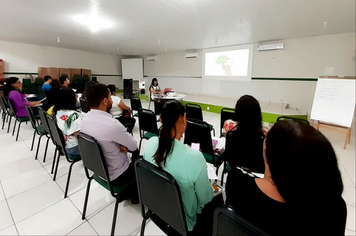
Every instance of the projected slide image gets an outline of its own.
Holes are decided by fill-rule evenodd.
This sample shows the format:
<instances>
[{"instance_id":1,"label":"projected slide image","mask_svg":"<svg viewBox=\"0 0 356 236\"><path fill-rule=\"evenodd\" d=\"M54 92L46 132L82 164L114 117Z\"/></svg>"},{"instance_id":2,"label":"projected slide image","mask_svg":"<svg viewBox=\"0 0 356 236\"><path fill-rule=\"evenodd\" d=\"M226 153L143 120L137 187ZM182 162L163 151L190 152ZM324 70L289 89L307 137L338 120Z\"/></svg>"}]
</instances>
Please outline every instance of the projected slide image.
<instances>
[{"instance_id":1,"label":"projected slide image","mask_svg":"<svg viewBox=\"0 0 356 236\"><path fill-rule=\"evenodd\" d=\"M248 72L249 49L243 49L239 50L225 51L205 53L205 76L247 76Z\"/></svg>"}]
</instances>

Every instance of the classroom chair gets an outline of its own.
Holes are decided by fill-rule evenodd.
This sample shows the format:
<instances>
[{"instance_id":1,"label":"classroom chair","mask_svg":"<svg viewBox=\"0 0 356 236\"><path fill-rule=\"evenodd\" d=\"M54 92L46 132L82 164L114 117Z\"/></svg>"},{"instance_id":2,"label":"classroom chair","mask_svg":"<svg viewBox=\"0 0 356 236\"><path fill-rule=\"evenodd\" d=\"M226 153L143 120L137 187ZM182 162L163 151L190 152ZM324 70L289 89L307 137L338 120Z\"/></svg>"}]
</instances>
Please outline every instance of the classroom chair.
<instances>
[{"instance_id":1,"label":"classroom chair","mask_svg":"<svg viewBox=\"0 0 356 236\"><path fill-rule=\"evenodd\" d=\"M86 113L90 111L90 109L91 109L89 104L87 100L83 98L81 98L79 99L80 103L80 104L82 111Z\"/></svg>"},{"instance_id":2,"label":"classroom chair","mask_svg":"<svg viewBox=\"0 0 356 236\"><path fill-rule=\"evenodd\" d=\"M187 121L187 125L184 137L184 144L192 145L190 144L193 143L199 143L200 145L200 149L203 155L207 162L213 164L216 169L216 174L218 174L218 170L221 164L222 164L222 160L219 156L214 154L212 139L209 126L206 122L199 120L192 119L188 119Z\"/></svg>"},{"instance_id":3,"label":"classroom chair","mask_svg":"<svg viewBox=\"0 0 356 236\"><path fill-rule=\"evenodd\" d=\"M203 121L203 115L202 110L200 106L200 105L192 103L187 103L186 106L186 115L187 119L193 119ZM208 124L209 126L210 131L213 131L213 135L215 136L215 130L213 126L214 125Z\"/></svg>"},{"instance_id":4,"label":"classroom chair","mask_svg":"<svg viewBox=\"0 0 356 236\"><path fill-rule=\"evenodd\" d=\"M142 107L141 99L137 96L132 96L130 97L131 113L132 117L138 117L138 112ZM137 111L137 113L135 114L133 114L133 111Z\"/></svg>"},{"instance_id":5,"label":"classroom chair","mask_svg":"<svg viewBox=\"0 0 356 236\"><path fill-rule=\"evenodd\" d=\"M15 121L13 129L12 136L14 136L14 134L17 122L19 122L18 127L16 138L16 141L18 141L18 138L20 130L21 124L30 120L29 117L18 117L16 114L16 112L10 99L8 99L7 102L8 102L10 118L9 125L10 128L11 118L14 117L15 119ZM8 127L8 131L9 133L9 129Z\"/></svg>"},{"instance_id":6,"label":"classroom chair","mask_svg":"<svg viewBox=\"0 0 356 236\"><path fill-rule=\"evenodd\" d=\"M48 122L51 134L52 134L53 141L54 141L58 150L58 157L57 155L55 170L53 180L55 181L57 173L61 154L64 155L68 162L71 163L69 167L69 171L67 177L67 181L64 196L65 199L67 197L70 179L73 165L81 160L81 155L72 155L68 154L65 148L65 144L64 137L61 130L58 127L54 118L48 116Z\"/></svg>"},{"instance_id":7,"label":"classroom chair","mask_svg":"<svg viewBox=\"0 0 356 236\"><path fill-rule=\"evenodd\" d=\"M136 179L141 207L141 213L143 218L142 222L140 235L143 236L145 230L146 222L149 218L163 231L168 235L188 235L188 231L184 209L179 186L173 176L164 170L144 160L140 159L135 162ZM164 196L164 201L158 200Z\"/></svg>"},{"instance_id":8,"label":"classroom chair","mask_svg":"<svg viewBox=\"0 0 356 236\"><path fill-rule=\"evenodd\" d=\"M234 209L231 206L224 205L217 207L214 213L213 236L239 235L258 236L269 236L269 234L265 232L250 222L245 219L240 215L236 213Z\"/></svg>"},{"instance_id":9,"label":"classroom chair","mask_svg":"<svg viewBox=\"0 0 356 236\"><path fill-rule=\"evenodd\" d=\"M90 189L91 182L93 179L99 184L103 187L107 189L116 200L115 203L114 213L112 222L111 235L113 236L115 232L116 221L118 208L119 203L124 200L129 198L129 188L136 184L134 179L131 181L118 186L113 186L109 180L109 173L107 167L106 161L99 143L92 137L80 132L78 135L78 143L83 161L86 176L88 180L82 215L82 220L85 220L86 211ZM88 170L94 173L90 177Z\"/></svg>"},{"instance_id":10,"label":"classroom chair","mask_svg":"<svg viewBox=\"0 0 356 236\"><path fill-rule=\"evenodd\" d=\"M31 152L33 149L34 143L36 134L40 136L38 142L35 158L36 160L37 158L41 140L42 137L46 135L47 139L45 150L45 154L44 155L46 156L48 145L50 138L49 134L45 130L43 125L38 125L34 116L32 108L25 104L25 107L32 126L34 130L31 148Z\"/></svg>"},{"instance_id":11,"label":"classroom chair","mask_svg":"<svg viewBox=\"0 0 356 236\"><path fill-rule=\"evenodd\" d=\"M6 103L5 97L1 95L0 98L0 107L2 111L2 119L3 123L2 125L2 129L4 129L5 121L8 120L9 114L8 107Z\"/></svg>"},{"instance_id":12,"label":"classroom chair","mask_svg":"<svg viewBox=\"0 0 356 236\"><path fill-rule=\"evenodd\" d=\"M141 147L142 139L146 139L147 140L151 138L151 137L158 136L159 134L157 126L156 116L154 112L150 110L141 108L138 112L139 129L140 135L139 152Z\"/></svg>"},{"instance_id":13,"label":"classroom chair","mask_svg":"<svg viewBox=\"0 0 356 236\"><path fill-rule=\"evenodd\" d=\"M310 125L309 121L304 119L292 117L286 116L281 116L277 118L276 122L277 122L281 120L293 120L298 122L302 122L307 124Z\"/></svg>"},{"instance_id":14,"label":"classroom chair","mask_svg":"<svg viewBox=\"0 0 356 236\"><path fill-rule=\"evenodd\" d=\"M42 107L38 107L38 111L41 123L42 126L44 130L47 134L47 135L52 141L53 145L55 145L55 144L52 137L49 126L46 113L44 109ZM48 141L47 140L46 149L43 159L43 161L44 163L46 159L47 149ZM55 149L54 157L56 154L57 149ZM53 173L53 169L51 173L52 175ZM52 158L54 159L56 158Z\"/></svg>"},{"instance_id":15,"label":"classroom chair","mask_svg":"<svg viewBox=\"0 0 356 236\"><path fill-rule=\"evenodd\" d=\"M223 108L221 109L220 118L220 137L222 137L222 131L224 127L222 126L224 126L224 122L229 119L234 120L235 118L235 110L231 108Z\"/></svg>"}]
</instances>

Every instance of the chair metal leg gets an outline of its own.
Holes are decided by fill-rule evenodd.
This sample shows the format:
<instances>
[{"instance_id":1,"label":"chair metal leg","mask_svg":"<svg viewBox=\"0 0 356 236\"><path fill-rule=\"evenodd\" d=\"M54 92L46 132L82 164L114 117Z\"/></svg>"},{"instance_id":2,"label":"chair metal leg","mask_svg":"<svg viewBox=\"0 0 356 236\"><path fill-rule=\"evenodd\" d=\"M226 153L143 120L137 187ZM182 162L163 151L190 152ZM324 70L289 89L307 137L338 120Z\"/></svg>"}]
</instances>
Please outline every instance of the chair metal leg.
<instances>
[{"instance_id":1,"label":"chair metal leg","mask_svg":"<svg viewBox=\"0 0 356 236\"><path fill-rule=\"evenodd\" d=\"M86 219L85 218L87 206L90 189L90 187L92 179L91 177L88 182L87 187L85 198L84 206L83 207L82 220Z\"/></svg>"},{"instance_id":2,"label":"chair metal leg","mask_svg":"<svg viewBox=\"0 0 356 236\"><path fill-rule=\"evenodd\" d=\"M16 117L15 119L15 123L13 129L12 136L14 136L14 134L17 122Z\"/></svg>"},{"instance_id":3,"label":"chair metal leg","mask_svg":"<svg viewBox=\"0 0 356 236\"><path fill-rule=\"evenodd\" d=\"M141 226L140 236L144 236L145 227L146 225L146 221L147 217L146 217L148 213L147 213L145 217L143 218Z\"/></svg>"},{"instance_id":4,"label":"chair metal leg","mask_svg":"<svg viewBox=\"0 0 356 236\"><path fill-rule=\"evenodd\" d=\"M57 147L56 146L55 151L53 158L52 166L51 170L51 174L53 174L55 163L57 151Z\"/></svg>"},{"instance_id":5,"label":"chair metal leg","mask_svg":"<svg viewBox=\"0 0 356 236\"><path fill-rule=\"evenodd\" d=\"M139 154L140 152L141 145L142 141L142 138L140 139L139 148Z\"/></svg>"},{"instance_id":6,"label":"chair metal leg","mask_svg":"<svg viewBox=\"0 0 356 236\"><path fill-rule=\"evenodd\" d=\"M22 122L19 122L18 128L17 132L16 141L18 141L18 138L20 129Z\"/></svg>"},{"instance_id":7,"label":"chair metal leg","mask_svg":"<svg viewBox=\"0 0 356 236\"><path fill-rule=\"evenodd\" d=\"M114 236L115 232L116 221L118 208L119 202L119 201L120 200L116 199L114 211L114 213L112 225L111 236Z\"/></svg>"},{"instance_id":8,"label":"chair metal leg","mask_svg":"<svg viewBox=\"0 0 356 236\"><path fill-rule=\"evenodd\" d=\"M67 197L69 185L71 175L73 164L76 162L72 162L70 165L68 174L67 179L66 187L64 197L65 198Z\"/></svg>"},{"instance_id":9,"label":"chair metal leg","mask_svg":"<svg viewBox=\"0 0 356 236\"><path fill-rule=\"evenodd\" d=\"M34 143L36 132L36 130L34 130L33 139L32 139L31 152L33 149ZM37 154L36 157L35 159L37 159Z\"/></svg>"},{"instance_id":10,"label":"chair metal leg","mask_svg":"<svg viewBox=\"0 0 356 236\"><path fill-rule=\"evenodd\" d=\"M43 161L44 162L45 162L47 153L48 145L50 138L47 138L47 140L44 154Z\"/></svg>"},{"instance_id":11,"label":"chair metal leg","mask_svg":"<svg viewBox=\"0 0 356 236\"><path fill-rule=\"evenodd\" d=\"M213 127L212 131L213 129L213 134L215 138L215 129Z\"/></svg>"},{"instance_id":12,"label":"chair metal leg","mask_svg":"<svg viewBox=\"0 0 356 236\"><path fill-rule=\"evenodd\" d=\"M42 135L40 135L38 142L37 149L35 157L35 160L37 160L39 150L41 138L44 136Z\"/></svg>"},{"instance_id":13,"label":"chair metal leg","mask_svg":"<svg viewBox=\"0 0 356 236\"><path fill-rule=\"evenodd\" d=\"M4 112L3 122L2 129L4 129L5 122L7 118L7 114L5 113Z\"/></svg>"},{"instance_id":14,"label":"chair metal leg","mask_svg":"<svg viewBox=\"0 0 356 236\"><path fill-rule=\"evenodd\" d=\"M56 165L54 172L53 182L54 181L56 180L56 177L58 169L60 157L60 153L58 150L58 155Z\"/></svg>"},{"instance_id":15,"label":"chair metal leg","mask_svg":"<svg viewBox=\"0 0 356 236\"><path fill-rule=\"evenodd\" d=\"M9 121L8 126L7 133L9 133L11 123L12 117L11 115Z\"/></svg>"}]
</instances>

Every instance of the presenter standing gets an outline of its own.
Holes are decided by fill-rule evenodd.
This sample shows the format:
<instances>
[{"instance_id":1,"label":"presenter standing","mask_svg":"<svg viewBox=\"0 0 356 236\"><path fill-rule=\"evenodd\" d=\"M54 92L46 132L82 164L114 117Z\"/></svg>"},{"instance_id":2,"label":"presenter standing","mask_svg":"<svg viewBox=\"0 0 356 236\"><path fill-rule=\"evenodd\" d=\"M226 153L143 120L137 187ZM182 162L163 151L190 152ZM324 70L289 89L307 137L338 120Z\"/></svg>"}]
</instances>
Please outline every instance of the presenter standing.
<instances>
[{"instance_id":1,"label":"presenter standing","mask_svg":"<svg viewBox=\"0 0 356 236\"><path fill-rule=\"evenodd\" d=\"M155 98L155 94L160 94L162 92L158 84L158 80L155 78L153 78L149 89L150 89L151 100L154 100Z\"/></svg>"}]
</instances>

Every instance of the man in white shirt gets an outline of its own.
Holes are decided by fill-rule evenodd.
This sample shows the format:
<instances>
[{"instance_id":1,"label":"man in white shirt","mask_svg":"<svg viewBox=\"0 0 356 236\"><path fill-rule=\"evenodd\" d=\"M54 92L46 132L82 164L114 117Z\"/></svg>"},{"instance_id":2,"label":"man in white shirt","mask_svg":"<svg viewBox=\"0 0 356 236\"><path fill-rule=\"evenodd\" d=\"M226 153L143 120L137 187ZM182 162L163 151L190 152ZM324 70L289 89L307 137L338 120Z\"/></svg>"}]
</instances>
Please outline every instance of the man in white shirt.
<instances>
[{"instance_id":1,"label":"man in white shirt","mask_svg":"<svg viewBox=\"0 0 356 236\"><path fill-rule=\"evenodd\" d=\"M111 93L111 96L113 103L112 107L110 111L111 115L118 120L126 127L127 127L127 132L132 133L132 129L134 128L136 122L136 118L131 117L130 108L122 101L120 97L116 96L116 92L117 88L114 84L109 84L108 87Z\"/></svg>"},{"instance_id":2,"label":"man in white shirt","mask_svg":"<svg viewBox=\"0 0 356 236\"><path fill-rule=\"evenodd\" d=\"M114 186L122 183L128 182L135 178L134 162L138 157L137 143L133 138L126 130L124 126L117 120L113 118L109 112L113 104L110 92L105 84L94 84L88 88L86 98L91 108L91 109L82 120L81 132L82 132L95 138L99 142L106 160L110 180ZM138 203L137 187L135 183L133 188L130 192L132 203ZM132 154L127 152L129 151L133 152Z\"/></svg>"}]
</instances>

